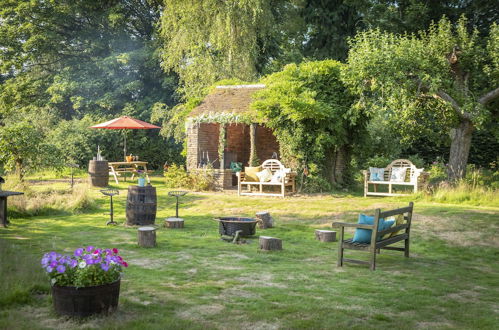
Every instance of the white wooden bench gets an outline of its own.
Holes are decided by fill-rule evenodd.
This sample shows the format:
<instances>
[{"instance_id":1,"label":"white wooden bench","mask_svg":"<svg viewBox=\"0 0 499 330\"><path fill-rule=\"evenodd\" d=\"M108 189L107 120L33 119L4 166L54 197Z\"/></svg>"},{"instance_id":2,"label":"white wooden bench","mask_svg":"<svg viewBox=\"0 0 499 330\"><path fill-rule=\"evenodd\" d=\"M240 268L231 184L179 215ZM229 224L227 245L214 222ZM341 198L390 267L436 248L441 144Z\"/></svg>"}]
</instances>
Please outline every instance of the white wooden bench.
<instances>
[{"instance_id":1,"label":"white wooden bench","mask_svg":"<svg viewBox=\"0 0 499 330\"><path fill-rule=\"evenodd\" d=\"M364 177L364 197L369 195L376 196L403 196L409 194L399 193L393 193L392 190L394 185L403 186L412 186L415 194L418 190L418 182L420 177L423 172L424 168L418 169L411 161L404 159L397 159L388 165L384 170L383 180L375 181L370 179L371 174L369 170L363 171ZM393 181L391 180L393 168L406 168L406 174L403 182ZM388 186L388 192L378 192L378 185L384 185ZM370 186L373 186L374 191L369 191Z\"/></svg>"},{"instance_id":2,"label":"white wooden bench","mask_svg":"<svg viewBox=\"0 0 499 330\"><path fill-rule=\"evenodd\" d=\"M292 194L296 191L296 186L295 181L296 173L286 173L280 182L269 182L249 181L245 181L245 172L237 172L238 182L238 195L250 195L271 196L275 196L284 197L286 193L286 188L289 186ZM262 170L268 169L274 174L278 170L284 171L285 169L281 162L275 159L270 159L262 162ZM264 192L263 189L264 186L269 186L280 187L280 193L272 192ZM251 189L252 186L256 186L260 189L256 192L252 192ZM243 186L247 186L247 191L243 191Z\"/></svg>"}]
</instances>

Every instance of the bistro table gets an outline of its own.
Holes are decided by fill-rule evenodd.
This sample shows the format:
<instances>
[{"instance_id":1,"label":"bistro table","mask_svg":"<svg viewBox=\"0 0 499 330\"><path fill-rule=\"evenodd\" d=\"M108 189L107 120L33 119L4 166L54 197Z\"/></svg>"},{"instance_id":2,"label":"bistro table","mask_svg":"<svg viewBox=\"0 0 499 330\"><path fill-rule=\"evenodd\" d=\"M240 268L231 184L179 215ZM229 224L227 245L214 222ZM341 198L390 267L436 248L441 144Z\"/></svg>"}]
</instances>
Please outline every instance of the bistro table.
<instances>
[{"instance_id":1,"label":"bistro table","mask_svg":"<svg viewBox=\"0 0 499 330\"><path fill-rule=\"evenodd\" d=\"M121 173L125 174L128 173L132 173L132 180L139 169L140 170L144 171L148 184L150 181L148 174L147 166L148 162L142 161L134 161L128 162L125 161L121 162L108 162L109 170L109 174L113 176L118 185L118 177Z\"/></svg>"},{"instance_id":2,"label":"bistro table","mask_svg":"<svg viewBox=\"0 0 499 330\"><path fill-rule=\"evenodd\" d=\"M0 190L0 226L2 226L6 228L8 223L9 223L7 216L7 197L17 195L21 195L25 194L21 192L8 191L4 191Z\"/></svg>"}]
</instances>

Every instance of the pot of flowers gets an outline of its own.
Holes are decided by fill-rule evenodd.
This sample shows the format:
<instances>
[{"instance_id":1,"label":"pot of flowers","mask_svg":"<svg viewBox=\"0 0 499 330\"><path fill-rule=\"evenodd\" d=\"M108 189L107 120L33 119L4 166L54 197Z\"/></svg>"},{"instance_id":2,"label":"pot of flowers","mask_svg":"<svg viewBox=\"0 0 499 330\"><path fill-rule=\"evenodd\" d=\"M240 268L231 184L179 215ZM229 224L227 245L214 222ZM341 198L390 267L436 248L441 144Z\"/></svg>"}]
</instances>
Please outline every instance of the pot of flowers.
<instances>
[{"instance_id":1,"label":"pot of flowers","mask_svg":"<svg viewBox=\"0 0 499 330\"><path fill-rule=\"evenodd\" d=\"M146 181L145 171L141 170L137 170L138 178L138 186L141 187L145 187Z\"/></svg>"},{"instance_id":2,"label":"pot of flowers","mask_svg":"<svg viewBox=\"0 0 499 330\"><path fill-rule=\"evenodd\" d=\"M56 312L61 315L76 317L85 317L102 313L109 313L115 311L118 305L122 269L129 266L118 253L118 249L101 249L89 246L76 249L72 256L64 255L54 252L46 253L40 262L51 280L53 305Z\"/></svg>"}]
</instances>

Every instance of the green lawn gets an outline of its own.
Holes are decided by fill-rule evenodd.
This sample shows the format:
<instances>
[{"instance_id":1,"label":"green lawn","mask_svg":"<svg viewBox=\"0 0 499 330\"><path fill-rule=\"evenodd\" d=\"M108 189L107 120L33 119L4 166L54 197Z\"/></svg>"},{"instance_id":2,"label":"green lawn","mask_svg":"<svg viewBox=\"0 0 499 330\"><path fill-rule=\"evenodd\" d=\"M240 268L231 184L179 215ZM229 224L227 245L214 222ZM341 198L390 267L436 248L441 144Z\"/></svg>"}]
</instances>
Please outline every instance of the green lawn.
<instances>
[{"instance_id":1,"label":"green lawn","mask_svg":"<svg viewBox=\"0 0 499 330\"><path fill-rule=\"evenodd\" d=\"M337 243L322 243L314 240L314 228L329 228L333 221L355 221L358 212L369 212L378 207L385 209L405 206L412 198L367 198L345 195L314 195L279 198L239 197L233 193L191 193L182 198L180 214L185 220L185 229L171 230L162 227L163 218L174 215L174 198L169 198L160 178L155 178L153 182L158 189L157 248L147 249L137 247L137 229L119 225L114 227L106 226L108 199L102 197L96 188L91 191L97 200L98 209L80 214L64 213L26 218L12 218L10 228L0 230L0 329L67 328L153 329L178 328L269 329L288 328L432 328L491 329L499 325L499 208L429 203L416 200L412 231L411 257L407 259L398 251L383 251L377 259L377 270L372 272L365 266L347 264L342 268L336 268ZM112 315L79 321L56 316L52 309L48 281L39 265L40 257L47 251L69 252L82 245L117 248L130 265L123 277L119 310ZM275 229L257 230L257 234L279 237L283 240L283 252L259 253L257 239L250 239L249 244L235 245L220 240L214 216L229 215L252 216L263 209L269 211L276 221ZM125 219L126 184L119 183L123 193L116 198L116 220L122 224ZM347 255L367 258L367 254L356 253L346 250Z\"/></svg>"}]
</instances>

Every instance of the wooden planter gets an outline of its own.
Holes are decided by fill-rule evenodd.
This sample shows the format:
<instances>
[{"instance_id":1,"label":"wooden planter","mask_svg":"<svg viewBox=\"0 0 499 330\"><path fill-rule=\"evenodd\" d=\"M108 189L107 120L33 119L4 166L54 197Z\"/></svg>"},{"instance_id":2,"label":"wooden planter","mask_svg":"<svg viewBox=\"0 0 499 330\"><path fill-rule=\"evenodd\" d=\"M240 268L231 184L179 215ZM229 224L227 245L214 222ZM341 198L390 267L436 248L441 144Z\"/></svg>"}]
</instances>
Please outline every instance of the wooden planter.
<instances>
[{"instance_id":1,"label":"wooden planter","mask_svg":"<svg viewBox=\"0 0 499 330\"><path fill-rule=\"evenodd\" d=\"M116 310L118 306L120 287L120 279L118 281L108 284L97 286L79 288L68 286L52 286L52 291L53 305L56 312L60 315L75 317L86 317L97 314L106 313L110 313Z\"/></svg>"}]
</instances>

